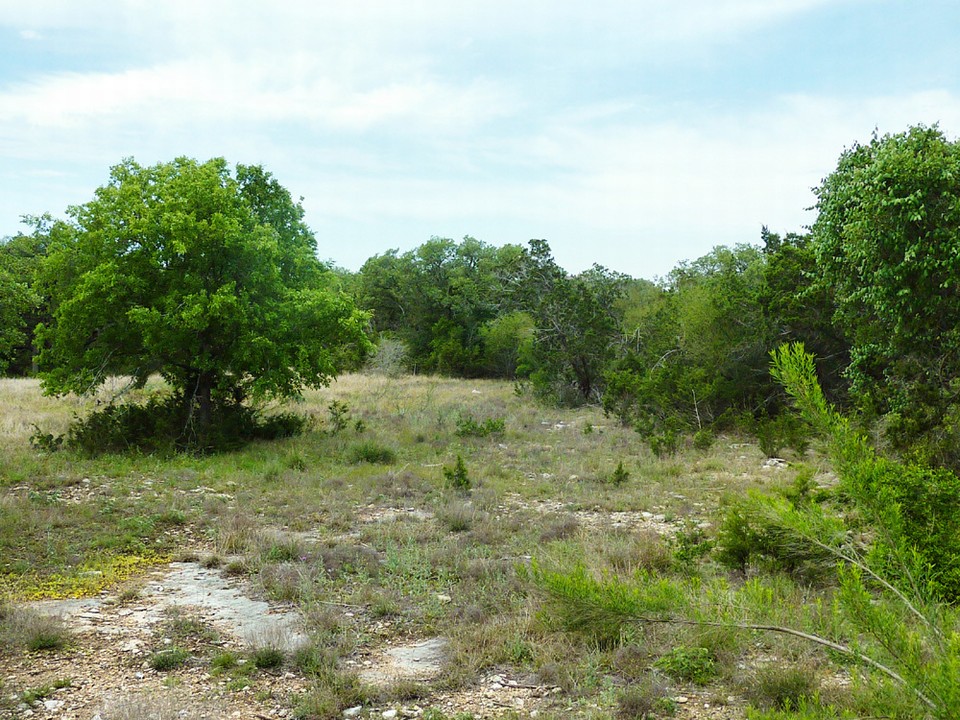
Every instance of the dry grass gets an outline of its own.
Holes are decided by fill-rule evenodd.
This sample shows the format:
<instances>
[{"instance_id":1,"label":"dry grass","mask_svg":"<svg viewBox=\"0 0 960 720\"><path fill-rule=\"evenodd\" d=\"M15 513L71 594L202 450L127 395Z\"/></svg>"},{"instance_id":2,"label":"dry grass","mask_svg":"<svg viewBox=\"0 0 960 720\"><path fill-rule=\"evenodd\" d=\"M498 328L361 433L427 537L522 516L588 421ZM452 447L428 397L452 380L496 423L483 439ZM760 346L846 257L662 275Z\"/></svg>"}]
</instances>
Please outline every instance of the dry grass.
<instances>
[{"instance_id":1,"label":"dry grass","mask_svg":"<svg viewBox=\"0 0 960 720\"><path fill-rule=\"evenodd\" d=\"M564 687L566 705L599 703L608 715L640 701L610 693L610 685L644 678L657 655L680 643L709 648L722 666L734 669L751 651L721 632L707 638L661 627L644 638L642 658L624 648L592 646L553 627L522 574L532 555L568 568L581 562L595 572L616 575L719 572L708 564L678 567L671 537L689 523L701 523L710 538L723 497L788 481L795 470L764 470L760 449L737 438L720 438L708 452L685 448L675 457L658 461L632 429L620 427L597 408L556 409L517 396L511 383L408 376L347 375L287 408L314 418L313 429L301 437L261 444L219 456L78 458L67 451L40 454L28 446L35 424L50 434L63 433L73 414L91 409L93 400L44 398L33 380L0 380L0 403L5 409L0 431L0 572L21 573L26 563L41 574L79 572L84 562L103 553L133 553L138 546L182 548L259 582L266 597L300 604L311 637L327 658L316 670L315 706L338 709L358 699L356 684L334 667L336 662L363 657L383 643L443 634L451 640L452 655L442 679L432 689L470 683L495 667ZM756 604L773 603L771 619L811 599L785 579L757 593ZM486 437L458 437L457 420L467 414L479 422L504 419L504 432ZM395 464L351 463L351 449L361 443L388 448L396 454ZM473 487L467 495L445 486L442 468L451 465L462 456ZM167 709L129 706L106 710L102 717L166 717ZM620 462L630 477L616 486L609 479ZM35 528L58 526L55 542ZM789 654L790 646L778 644L760 650ZM719 672L719 684L736 674Z\"/></svg>"}]
</instances>

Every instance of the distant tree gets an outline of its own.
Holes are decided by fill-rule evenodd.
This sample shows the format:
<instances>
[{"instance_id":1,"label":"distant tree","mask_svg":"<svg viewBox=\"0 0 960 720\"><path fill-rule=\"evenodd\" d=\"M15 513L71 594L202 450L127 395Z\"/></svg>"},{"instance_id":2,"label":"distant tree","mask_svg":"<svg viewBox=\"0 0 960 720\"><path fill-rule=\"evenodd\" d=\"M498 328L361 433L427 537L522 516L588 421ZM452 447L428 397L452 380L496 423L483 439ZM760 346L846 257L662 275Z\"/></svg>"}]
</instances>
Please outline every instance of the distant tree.
<instances>
[{"instance_id":1,"label":"distant tree","mask_svg":"<svg viewBox=\"0 0 960 720\"><path fill-rule=\"evenodd\" d=\"M489 323L508 310L504 304L502 281L504 263L516 254L515 245L497 248L470 237L466 237L459 243L443 238L434 238L414 250L401 255L395 250L370 258L360 270L358 284L360 305L372 313L375 330L403 342L407 350L409 363L420 370L472 377L514 372L498 364L489 362L485 347Z\"/></svg>"},{"instance_id":2,"label":"distant tree","mask_svg":"<svg viewBox=\"0 0 960 720\"><path fill-rule=\"evenodd\" d=\"M571 276L556 263L546 240L531 240L522 257L518 258L507 288L512 291L512 302L531 317L534 325L533 340L529 350L530 378L535 388L541 395L566 403L597 401L602 397L604 371L611 360L616 357L621 341L621 303L626 277L597 265L579 275Z\"/></svg>"},{"instance_id":3,"label":"distant tree","mask_svg":"<svg viewBox=\"0 0 960 720\"><path fill-rule=\"evenodd\" d=\"M35 304L34 297L29 287L0 264L0 373L6 372L17 348L23 345L27 339L24 317Z\"/></svg>"},{"instance_id":4,"label":"distant tree","mask_svg":"<svg viewBox=\"0 0 960 720\"><path fill-rule=\"evenodd\" d=\"M209 427L215 409L245 400L294 397L305 387L324 386L342 365L344 346L365 350L364 317L346 295L330 289L331 272L317 260L315 238L303 221L303 209L269 173L257 166L238 166L234 177L223 158L201 163L183 158L146 168L129 159L111 169L110 182L96 190L94 200L68 210L72 222L51 237L51 246L40 270L42 290L48 295L53 320L38 332L42 347L39 359L45 391L55 394L90 392L111 375L129 376L140 387L156 372L174 387L190 424L201 437Z\"/></svg>"},{"instance_id":5,"label":"distant tree","mask_svg":"<svg viewBox=\"0 0 960 720\"><path fill-rule=\"evenodd\" d=\"M32 371L34 352L34 332L37 325L47 318L45 306L35 287L36 272L42 259L46 254L49 238L57 225L49 215L39 217L25 216L22 221L33 231L0 240L0 372L6 371L13 375L25 375Z\"/></svg>"},{"instance_id":6,"label":"distant tree","mask_svg":"<svg viewBox=\"0 0 960 720\"><path fill-rule=\"evenodd\" d=\"M818 217L811 230L822 284L834 291L837 304L836 322L853 346L848 374L854 399L872 418L884 418L890 440L902 446L922 442L933 455L954 463L960 460L958 425L960 418L960 222L960 145L947 139L937 127L916 126L903 133L874 137L865 145L856 144L841 155L837 167L816 190Z\"/></svg>"}]
</instances>

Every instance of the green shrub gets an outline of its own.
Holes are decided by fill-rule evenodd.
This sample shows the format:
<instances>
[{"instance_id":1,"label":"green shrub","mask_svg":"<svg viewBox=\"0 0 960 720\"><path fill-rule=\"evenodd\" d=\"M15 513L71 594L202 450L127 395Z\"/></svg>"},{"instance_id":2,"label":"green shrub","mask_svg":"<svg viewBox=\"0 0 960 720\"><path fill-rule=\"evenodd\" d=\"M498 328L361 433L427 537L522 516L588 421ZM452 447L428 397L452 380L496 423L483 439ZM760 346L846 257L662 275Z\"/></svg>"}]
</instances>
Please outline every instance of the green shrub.
<instances>
[{"instance_id":1,"label":"green shrub","mask_svg":"<svg viewBox=\"0 0 960 720\"><path fill-rule=\"evenodd\" d=\"M668 675L676 680L692 682L698 685L704 685L710 682L717 674L716 662L708 649L700 647L690 648L681 646L662 656L654 663L655 667L662 670Z\"/></svg>"},{"instance_id":2,"label":"green shrub","mask_svg":"<svg viewBox=\"0 0 960 720\"><path fill-rule=\"evenodd\" d=\"M210 663L213 670L220 672L232 669L238 665L239 657L236 652L228 651L224 651L219 653L212 658Z\"/></svg>"},{"instance_id":3,"label":"green shrub","mask_svg":"<svg viewBox=\"0 0 960 720\"><path fill-rule=\"evenodd\" d=\"M622 460L610 476L610 483L615 486L619 486L625 484L629 480L630 472L624 468Z\"/></svg>"},{"instance_id":4,"label":"green shrub","mask_svg":"<svg viewBox=\"0 0 960 720\"><path fill-rule=\"evenodd\" d=\"M461 455L458 455L455 466L451 468L445 466L442 470L448 486L456 490L465 492L471 489L472 483L463 459Z\"/></svg>"},{"instance_id":5,"label":"green shrub","mask_svg":"<svg viewBox=\"0 0 960 720\"><path fill-rule=\"evenodd\" d=\"M236 449L253 440L272 440L301 434L307 426L307 419L294 413L281 413L264 417L259 410L238 403L224 402L214 404L209 425L202 431L194 421L194 408L181 394L155 395L142 404L112 404L82 419L76 418L67 431L67 445L89 456L134 451L149 453L183 451L205 453Z\"/></svg>"},{"instance_id":6,"label":"green shrub","mask_svg":"<svg viewBox=\"0 0 960 720\"><path fill-rule=\"evenodd\" d=\"M815 698L819 689L819 681L814 668L807 662L798 664L784 665L772 664L761 667L751 679L744 689L747 699L755 705L765 709L787 710L799 707L802 703Z\"/></svg>"},{"instance_id":7,"label":"green shrub","mask_svg":"<svg viewBox=\"0 0 960 720\"><path fill-rule=\"evenodd\" d=\"M461 413L456 422L456 435L459 437L487 437L491 435L501 435L505 430L505 420L502 418L488 418L480 423L469 414Z\"/></svg>"},{"instance_id":8,"label":"green shrub","mask_svg":"<svg viewBox=\"0 0 960 720\"><path fill-rule=\"evenodd\" d=\"M714 432L709 428L702 428L695 433L693 437L693 445L698 450L705 451L711 448L715 441L716 437Z\"/></svg>"},{"instance_id":9,"label":"green shrub","mask_svg":"<svg viewBox=\"0 0 960 720\"><path fill-rule=\"evenodd\" d=\"M393 449L379 444L373 441L365 441L352 445L349 451L349 461L354 464L366 463L373 464L382 464L387 465L396 463L397 455Z\"/></svg>"},{"instance_id":10,"label":"green shrub","mask_svg":"<svg viewBox=\"0 0 960 720\"><path fill-rule=\"evenodd\" d=\"M282 648L269 644L253 648L251 652L251 659L255 667L259 669L275 669L281 667L285 660L285 653Z\"/></svg>"},{"instance_id":11,"label":"green shrub","mask_svg":"<svg viewBox=\"0 0 960 720\"><path fill-rule=\"evenodd\" d=\"M649 435L645 438L650 449L657 458L661 459L675 455L679 447L681 436L676 432L672 430L666 430L660 433Z\"/></svg>"},{"instance_id":12,"label":"green shrub","mask_svg":"<svg viewBox=\"0 0 960 720\"><path fill-rule=\"evenodd\" d=\"M761 451L768 457L779 457L783 448L788 447L801 455L808 449L810 438L810 428L804 421L792 412L782 412L774 418L763 416L756 423L755 431Z\"/></svg>"},{"instance_id":13,"label":"green shrub","mask_svg":"<svg viewBox=\"0 0 960 720\"><path fill-rule=\"evenodd\" d=\"M349 407L346 403L335 400L328 406L329 420L328 422L329 426L328 432L333 435L338 434L348 427L351 421Z\"/></svg>"},{"instance_id":14,"label":"green shrub","mask_svg":"<svg viewBox=\"0 0 960 720\"><path fill-rule=\"evenodd\" d=\"M151 668L157 671L166 671L176 669L184 665L189 658L189 653L182 649L177 647L171 647L152 654L148 661Z\"/></svg>"},{"instance_id":15,"label":"green shrub","mask_svg":"<svg viewBox=\"0 0 960 720\"><path fill-rule=\"evenodd\" d=\"M752 492L745 497L737 499L725 509L718 532L716 560L729 567L742 570L753 561L764 561L770 569L789 573L810 582L816 582L835 577L837 557L835 552L800 534L784 517L793 507L783 498ZM816 516L823 525L818 530L824 543L845 535L846 530L841 520L820 513Z\"/></svg>"}]
</instances>

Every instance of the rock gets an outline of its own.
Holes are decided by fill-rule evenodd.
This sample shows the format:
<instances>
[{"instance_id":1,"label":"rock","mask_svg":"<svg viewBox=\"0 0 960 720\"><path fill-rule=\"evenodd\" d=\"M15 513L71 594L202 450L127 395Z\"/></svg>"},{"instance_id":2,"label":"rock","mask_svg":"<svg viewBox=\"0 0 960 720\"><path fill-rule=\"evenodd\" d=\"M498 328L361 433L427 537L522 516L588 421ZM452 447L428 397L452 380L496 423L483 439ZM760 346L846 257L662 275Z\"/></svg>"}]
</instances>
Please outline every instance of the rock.
<instances>
[{"instance_id":1,"label":"rock","mask_svg":"<svg viewBox=\"0 0 960 720\"><path fill-rule=\"evenodd\" d=\"M385 720L392 720L397 717L398 713L397 709L390 709L386 710L381 713L381 717Z\"/></svg>"},{"instance_id":2,"label":"rock","mask_svg":"<svg viewBox=\"0 0 960 720\"><path fill-rule=\"evenodd\" d=\"M678 696L673 698L674 699L672 700L678 704L684 704L690 701L686 696Z\"/></svg>"},{"instance_id":3,"label":"rock","mask_svg":"<svg viewBox=\"0 0 960 720\"><path fill-rule=\"evenodd\" d=\"M359 716L363 709L362 706L355 706L347 709L343 711L344 718L353 718Z\"/></svg>"},{"instance_id":4,"label":"rock","mask_svg":"<svg viewBox=\"0 0 960 720\"><path fill-rule=\"evenodd\" d=\"M43 705L44 709L48 712L54 712L60 708L64 704L63 701L57 700L44 700Z\"/></svg>"}]
</instances>

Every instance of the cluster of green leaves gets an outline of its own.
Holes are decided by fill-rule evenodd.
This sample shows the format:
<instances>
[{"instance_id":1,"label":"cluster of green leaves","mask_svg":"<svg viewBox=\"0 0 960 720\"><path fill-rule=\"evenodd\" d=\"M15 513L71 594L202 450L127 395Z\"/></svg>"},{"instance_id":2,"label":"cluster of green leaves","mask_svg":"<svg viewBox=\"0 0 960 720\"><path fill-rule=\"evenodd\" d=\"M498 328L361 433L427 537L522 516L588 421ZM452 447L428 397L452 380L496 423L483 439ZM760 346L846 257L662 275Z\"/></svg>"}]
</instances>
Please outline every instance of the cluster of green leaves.
<instances>
[{"instance_id":1,"label":"cluster of green leaves","mask_svg":"<svg viewBox=\"0 0 960 720\"><path fill-rule=\"evenodd\" d=\"M645 435L658 455L674 452L680 435L740 425L741 429L767 431L779 428L768 423L783 409L784 395L768 376L768 352L785 339L812 339L835 359L824 363L824 374L838 379L844 349L841 341L823 332L833 311L829 294L812 292L815 256L808 237L795 235L780 236L763 229L763 249L753 246L719 247L694 262L680 264L661 285L636 285L626 300L625 329L630 340L621 356L607 368L604 410Z\"/></svg>"},{"instance_id":2,"label":"cluster of green leaves","mask_svg":"<svg viewBox=\"0 0 960 720\"><path fill-rule=\"evenodd\" d=\"M134 387L143 387L150 375L159 374L169 383L180 408L153 423L162 427L175 414L184 422L165 436L176 444L184 438L199 437L196 447L205 448L215 416L248 401L295 397L305 387L323 386L344 366L357 363L370 346L364 331L367 318L339 288L336 276L318 260L315 238L303 221L303 208L260 166L237 166L234 174L222 158L203 163L183 158L146 168L129 159L111 169L110 181L98 189L90 202L68 209L68 222L34 221L34 234L6 240L0 253L0 289L5 297L0 338L0 363L13 361L23 370L18 348L32 343L40 350L37 359L46 392L55 394L91 392L111 376L129 376ZM93 423L116 425L121 415L138 427L144 423L123 410L105 414Z\"/></svg>"},{"instance_id":3,"label":"cluster of green leaves","mask_svg":"<svg viewBox=\"0 0 960 720\"><path fill-rule=\"evenodd\" d=\"M404 343L409 368L470 377L529 378L538 394L555 401L573 403L596 400L602 390L605 364L614 357L621 333L619 300L626 279L599 266L578 275L570 275L556 263L545 240L531 240L527 248L511 245L496 248L469 237L458 244L448 239L435 238L414 250L400 255L395 250L369 259L360 271L356 280L360 305L372 312L375 329L388 340L399 339Z\"/></svg>"},{"instance_id":4,"label":"cluster of green leaves","mask_svg":"<svg viewBox=\"0 0 960 720\"><path fill-rule=\"evenodd\" d=\"M512 377L516 371L518 347L529 330L522 317L514 316L501 321L502 285L500 278L522 251L516 246L494 247L467 236L460 244L448 239L434 238L412 251L402 254L394 250L370 258L361 269L356 280L358 302L372 313L375 332L403 341L407 352L405 360L410 369L471 377L484 376Z\"/></svg>"},{"instance_id":5,"label":"cluster of green leaves","mask_svg":"<svg viewBox=\"0 0 960 720\"><path fill-rule=\"evenodd\" d=\"M888 440L901 449L922 445L926 455L933 460L956 464L960 458L956 419L960 410L960 303L957 296L960 258L956 250L960 237L960 144L949 141L939 129L916 126L904 133L877 137L864 145L856 144L841 155L837 168L817 190L818 219L812 228L822 286L832 288L837 302L836 324L852 341L851 363L847 371L856 405L872 419L884 418Z\"/></svg>"}]
</instances>

